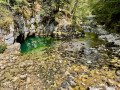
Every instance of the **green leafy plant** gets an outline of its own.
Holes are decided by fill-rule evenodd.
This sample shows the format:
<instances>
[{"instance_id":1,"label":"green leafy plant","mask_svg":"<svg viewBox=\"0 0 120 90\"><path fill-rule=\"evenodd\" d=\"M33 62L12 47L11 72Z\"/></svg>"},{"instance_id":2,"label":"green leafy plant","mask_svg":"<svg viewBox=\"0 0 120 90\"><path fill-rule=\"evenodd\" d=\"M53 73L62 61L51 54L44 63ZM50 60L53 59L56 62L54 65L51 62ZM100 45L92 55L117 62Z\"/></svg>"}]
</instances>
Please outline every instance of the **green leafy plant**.
<instances>
[{"instance_id":1,"label":"green leafy plant","mask_svg":"<svg viewBox=\"0 0 120 90\"><path fill-rule=\"evenodd\" d=\"M1 46L0 44L0 53L3 53L5 51L6 47L5 43L4 45L3 43Z\"/></svg>"},{"instance_id":2,"label":"green leafy plant","mask_svg":"<svg viewBox=\"0 0 120 90\"><path fill-rule=\"evenodd\" d=\"M119 6L120 2L119 0L97 0L97 2L95 2L92 6L92 13L96 15L96 18L95 18L97 21L98 22L101 24L105 24L105 25L108 31L109 30L111 32L118 32L116 33L120 32L120 22L119 24L120 20L120 4Z\"/></svg>"}]
</instances>

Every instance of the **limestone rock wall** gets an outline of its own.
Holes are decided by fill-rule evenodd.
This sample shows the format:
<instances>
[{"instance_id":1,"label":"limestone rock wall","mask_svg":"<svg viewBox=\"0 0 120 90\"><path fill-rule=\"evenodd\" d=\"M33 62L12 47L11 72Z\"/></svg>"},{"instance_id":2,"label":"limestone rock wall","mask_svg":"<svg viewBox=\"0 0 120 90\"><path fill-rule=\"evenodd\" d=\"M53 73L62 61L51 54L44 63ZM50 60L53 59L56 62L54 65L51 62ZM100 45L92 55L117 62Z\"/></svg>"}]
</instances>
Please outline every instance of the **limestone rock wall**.
<instances>
[{"instance_id":1,"label":"limestone rock wall","mask_svg":"<svg viewBox=\"0 0 120 90\"><path fill-rule=\"evenodd\" d=\"M18 15L17 17L18 17L17 23L13 22L14 23L10 24L9 29L11 30L7 31L3 29L0 29L0 37L1 41L2 41L9 45L12 44L13 44L18 41L21 41L17 39L21 39L24 40L29 36L33 35L40 36L46 36L53 35L55 37L59 38L63 38L71 36L71 37L80 36L80 33L76 32L75 28L74 28L70 22L69 24L66 18L61 19L57 24L58 25L56 25L54 20L49 20L49 19L44 22L46 23L42 22L45 21L42 19L45 19L41 17L39 13L37 13L35 17L28 19L30 20L25 20L22 15ZM17 27L14 26L16 25Z\"/></svg>"}]
</instances>

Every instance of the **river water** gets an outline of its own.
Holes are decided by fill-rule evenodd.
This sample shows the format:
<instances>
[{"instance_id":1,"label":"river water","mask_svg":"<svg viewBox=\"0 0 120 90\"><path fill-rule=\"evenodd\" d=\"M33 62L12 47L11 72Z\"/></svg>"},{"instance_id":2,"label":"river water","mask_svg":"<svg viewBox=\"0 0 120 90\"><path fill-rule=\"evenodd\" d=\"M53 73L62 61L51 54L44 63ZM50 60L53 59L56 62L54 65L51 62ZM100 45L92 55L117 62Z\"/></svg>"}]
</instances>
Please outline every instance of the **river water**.
<instances>
[{"instance_id":1,"label":"river water","mask_svg":"<svg viewBox=\"0 0 120 90\"><path fill-rule=\"evenodd\" d=\"M46 48L52 47L55 43L55 39L50 37L30 37L26 39L21 45L21 53L24 54L34 52L39 52L45 49Z\"/></svg>"},{"instance_id":2,"label":"river water","mask_svg":"<svg viewBox=\"0 0 120 90\"><path fill-rule=\"evenodd\" d=\"M54 46L54 47L59 44L56 44L62 42L62 40L58 40L54 38L50 37L30 37L26 39L21 45L21 52L22 54L29 53L40 52L41 50L41 52L46 49L50 48ZM105 42L97 38L98 36L98 35L94 33L90 33L86 32L85 37L78 38L76 39L77 41L75 42L81 43L82 42L86 44L85 47L86 48L87 48L90 47L88 48L94 47L98 45L100 45L104 43ZM70 40L64 40L64 42L70 42Z\"/></svg>"}]
</instances>

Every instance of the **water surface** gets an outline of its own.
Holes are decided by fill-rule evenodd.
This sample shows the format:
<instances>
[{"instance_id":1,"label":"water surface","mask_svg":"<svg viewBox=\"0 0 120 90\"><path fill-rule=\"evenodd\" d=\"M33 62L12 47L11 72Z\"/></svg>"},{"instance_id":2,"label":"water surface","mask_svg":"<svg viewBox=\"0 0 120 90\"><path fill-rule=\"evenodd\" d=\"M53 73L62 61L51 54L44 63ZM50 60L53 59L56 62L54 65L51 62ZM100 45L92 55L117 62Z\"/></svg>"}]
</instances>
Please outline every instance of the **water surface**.
<instances>
[{"instance_id":1,"label":"water surface","mask_svg":"<svg viewBox=\"0 0 120 90\"><path fill-rule=\"evenodd\" d=\"M55 43L55 39L50 37L30 37L26 39L21 45L21 53L23 54L28 53L31 52L29 53L34 52L40 52L45 49L48 48L52 47Z\"/></svg>"},{"instance_id":2,"label":"water surface","mask_svg":"<svg viewBox=\"0 0 120 90\"><path fill-rule=\"evenodd\" d=\"M88 48L89 46L91 48L92 47L93 48L98 45L105 44L105 41L98 39L98 34L89 32L85 32L85 37L81 38L79 38L79 40L86 43Z\"/></svg>"},{"instance_id":3,"label":"water surface","mask_svg":"<svg viewBox=\"0 0 120 90\"><path fill-rule=\"evenodd\" d=\"M58 40L58 42L55 38L49 37L30 37L26 39L21 45L21 52L22 54L36 52L41 52L45 50L46 49L48 49L52 47L58 45L56 44L60 45L57 43L64 42L62 40ZM97 37L98 35L94 33L87 33L86 32L85 37L77 38L76 41L79 46L78 42L79 43L82 43L80 42L86 43L85 48L89 48L94 47L101 44L105 44L104 43L103 41L98 39ZM72 39L71 41L67 40L64 41L66 42L72 42Z\"/></svg>"}]
</instances>

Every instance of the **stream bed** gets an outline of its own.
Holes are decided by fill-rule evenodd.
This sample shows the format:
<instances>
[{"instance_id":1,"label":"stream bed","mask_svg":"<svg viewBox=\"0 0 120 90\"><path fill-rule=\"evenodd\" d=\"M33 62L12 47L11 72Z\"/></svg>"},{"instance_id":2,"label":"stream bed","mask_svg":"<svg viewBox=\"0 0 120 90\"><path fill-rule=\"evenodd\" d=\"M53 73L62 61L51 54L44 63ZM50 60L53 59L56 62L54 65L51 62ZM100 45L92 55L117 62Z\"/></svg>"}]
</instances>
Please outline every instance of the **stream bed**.
<instances>
[{"instance_id":1,"label":"stream bed","mask_svg":"<svg viewBox=\"0 0 120 90\"><path fill-rule=\"evenodd\" d=\"M112 68L111 70L112 65L109 60L118 60L119 58L115 55L111 55L111 53L110 49L106 47L106 42L101 40L97 38L99 36L98 35L94 33L86 32L85 37L73 39L61 40L57 40L53 38L47 37L31 37L25 40L21 45L22 59L27 61L25 62L28 63L33 62L34 67L31 65L27 67L27 72L31 72L33 75L37 75L39 82L42 86L36 86L36 88L49 90L92 90L100 88L107 90L115 90L115 88L118 88L118 83L119 83L118 79L120 79L115 73L114 69ZM33 68L32 70L30 69ZM30 83L28 86L29 87Z\"/></svg>"}]
</instances>

